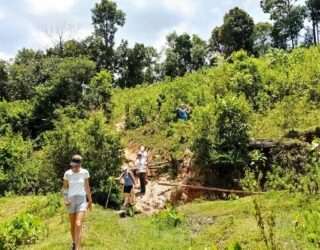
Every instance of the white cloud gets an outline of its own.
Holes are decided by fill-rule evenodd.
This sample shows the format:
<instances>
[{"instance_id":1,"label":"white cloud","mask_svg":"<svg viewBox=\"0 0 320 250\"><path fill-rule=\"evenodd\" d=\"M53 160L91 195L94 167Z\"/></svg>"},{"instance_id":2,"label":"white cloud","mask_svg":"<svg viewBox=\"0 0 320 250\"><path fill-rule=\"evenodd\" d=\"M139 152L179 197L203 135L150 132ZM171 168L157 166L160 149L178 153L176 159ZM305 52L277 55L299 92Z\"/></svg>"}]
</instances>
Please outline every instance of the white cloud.
<instances>
[{"instance_id":1,"label":"white cloud","mask_svg":"<svg viewBox=\"0 0 320 250\"><path fill-rule=\"evenodd\" d=\"M28 36L27 44L34 48L45 49L50 47L54 45L56 40L56 37L52 37L47 33L44 31L39 30L34 27L31 25L30 24L29 31L29 38Z\"/></svg>"},{"instance_id":2,"label":"white cloud","mask_svg":"<svg viewBox=\"0 0 320 250\"><path fill-rule=\"evenodd\" d=\"M174 0L176 1L168 0L163 0L162 2L164 6L168 9L173 11L178 12L185 16L192 16L197 13L198 10L200 10L199 2L198 1L190 0Z\"/></svg>"},{"instance_id":3,"label":"white cloud","mask_svg":"<svg viewBox=\"0 0 320 250\"><path fill-rule=\"evenodd\" d=\"M81 28L77 30L76 31L73 38L76 39L80 40L85 38L92 34L93 30L93 28Z\"/></svg>"},{"instance_id":4,"label":"white cloud","mask_svg":"<svg viewBox=\"0 0 320 250\"><path fill-rule=\"evenodd\" d=\"M62 12L64 12L68 10L72 7L73 7L76 2L75 0L28 0L23 0L29 5L30 5L32 12L34 12L38 14L44 14L55 11Z\"/></svg>"},{"instance_id":5,"label":"white cloud","mask_svg":"<svg viewBox=\"0 0 320 250\"><path fill-rule=\"evenodd\" d=\"M135 6L141 9L152 6L157 5L163 6L166 9L180 14L184 16L193 16L200 8L199 1L193 0L173 0L175 1L169 0L160 0L162 1L156 0L135 0L134 3Z\"/></svg>"},{"instance_id":6,"label":"white cloud","mask_svg":"<svg viewBox=\"0 0 320 250\"><path fill-rule=\"evenodd\" d=\"M14 55L8 54L4 52L0 51L0 61L1 59L7 61L8 61L14 57Z\"/></svg>"},{"instance_id":7,"label":"white cloud","mask_svg":"<svg viewBox=\"0 0 320 250\"><path fill-rule=\"evenodd\" d=\"M135 0L133 3L136 7L140 8L144 8L152 5L152 1L150 0L151 1L145 0Z\"/></svg>"},{"instance_id":8,"label":"white cloud","mask_svg":"<svg viewBox=\"0 0 320 250\"><path fill-rule=\"evenodd\" d=\"M29 29L29 36L27 42L28 46L29 45L33 48L46 49L53 46L57 44L59 40L58 34L53 31L40 30L30 24ZM78 28L80 29L75 28L74 30L66 31L64 35L63 40L67 40L74 39L80 40L83 39L91 34L92 34L92 29L88 28Z\"/></svg>"},{"instance_id":9,"label":"white cloud","mask_svg":"<svg viewBox=\"0 0 320 250\"><path fill-rule=\"evenodd\" d=\"M4 12L0 10L0 19L3 19L5 17L5 13Z\"/></svg>"}]
</instances>

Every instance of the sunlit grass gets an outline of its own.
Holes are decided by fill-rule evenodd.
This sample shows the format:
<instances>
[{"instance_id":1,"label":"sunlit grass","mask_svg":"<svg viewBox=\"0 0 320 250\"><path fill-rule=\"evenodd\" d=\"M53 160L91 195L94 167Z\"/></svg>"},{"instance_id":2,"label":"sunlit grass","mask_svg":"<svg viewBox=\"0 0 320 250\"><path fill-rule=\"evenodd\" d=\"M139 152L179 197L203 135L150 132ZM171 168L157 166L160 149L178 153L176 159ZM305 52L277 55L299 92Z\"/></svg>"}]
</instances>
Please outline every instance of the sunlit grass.
<instances>
[{"instance_id":1,"label":"sunlit grass","mask_svg":"<svg viewBox=\"0 0 320 250\"><path fill-rule=\"evenodd\" d=\"M109 249L122 250L173 249L211 249L214 244L219 249L226 249L232 242L237 242L245 249L266 249L260 236L258 227L255 220L252 198L248 197L230 201L202 201L184 205L177 208L183 222L175 228L161 225L157 222L154 216L138 216L121 219L115 211L103 209L96 205L92 212L87 213L84 225L83 249ZM306 235L295 228L294 222L307 208L316 209L320 204L318 197L307 197L301 193L291 194L284 192L273 192L259 197L261 201L263 211L273 211L276 216L276 223L275 232L276 242L280 249L316 249L316 247L307 241ZM45 223L49 226L49 235L34 245L22 247L22 249L69 249L71 242L71 237L69 233L69 224L67 215L64 210L60 210L54 217L46 219ZM6 198L1 199L3 206L0 207L1 220L6 212L10 217L26 208L35 199L42 198L20 197ZM17 206L24 203L23 207Z\"/></svg>"}]
</instances>

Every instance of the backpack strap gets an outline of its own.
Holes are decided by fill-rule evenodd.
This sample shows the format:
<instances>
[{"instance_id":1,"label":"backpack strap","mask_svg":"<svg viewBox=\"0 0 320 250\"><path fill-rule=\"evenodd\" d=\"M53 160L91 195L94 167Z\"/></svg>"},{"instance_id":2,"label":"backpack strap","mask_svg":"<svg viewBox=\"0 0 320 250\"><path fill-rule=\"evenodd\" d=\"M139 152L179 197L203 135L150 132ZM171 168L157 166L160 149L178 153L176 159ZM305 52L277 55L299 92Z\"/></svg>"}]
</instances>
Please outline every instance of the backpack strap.
<instances>
[{"instance_id":1,"label":"backpack strap","mask_svg":"<svg viewBox=\"0 0 320 250\"><path fill-rule=\"evenodd\" d=\"M131 171L128 171L129 176L131 179L133 183L135 183L133 175Z\"/></svg>"}]
</instances>

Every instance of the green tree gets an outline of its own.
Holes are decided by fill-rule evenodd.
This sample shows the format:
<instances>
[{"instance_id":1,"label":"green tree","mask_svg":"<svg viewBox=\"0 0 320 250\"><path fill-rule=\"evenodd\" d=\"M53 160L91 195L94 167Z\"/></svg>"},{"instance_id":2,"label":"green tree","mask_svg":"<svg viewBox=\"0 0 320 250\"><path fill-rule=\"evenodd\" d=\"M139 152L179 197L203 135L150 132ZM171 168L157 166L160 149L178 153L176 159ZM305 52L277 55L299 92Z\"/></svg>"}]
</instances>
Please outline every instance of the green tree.
<instances>
[{"instance_id":1,"label":"green tree","mask_svg":"<svg viewBox=\"0 0 320 250\"><path fill-rule=\"evenodd\" d=\"M85 94L83 98L83 101L88 110L102 110L106 116L106 117L110 118L110 117L112 110L112 105L111 101L112 95L112 84L113 78L111 73L104 70L102 70L102 71L98 73L93 77L85 91Z\"/></svg>"},{"instance_id":2,"label":"green tree","mask_svg":"<svg viewBox=\"0 0 320 250\"><path fill-rule=\"evenodd\" d=\"M275 39L275 45L283 45L282 39L291 40L291 47L293 48L297 45L299 33L304 26L304 18L306 17L306 13L305 8L299 5L296 5L297 0L261 0L260 5L264 12L270 14L270 19L275 21L274 26L273 38ZM281 41L279 44L279 40Z\"/></svg>"},{"instance_id":3,"label":"green tree","mask_svg":"<svg viewBox=\"0 0 320 250\"><path fill-rule=\"evenodd\" d=\"M312 23L313 39L313 41L315 45L318 43L319 43L319 31L320 13L320 2L317 0L306 0L307 12L308 16Z\"/></svg>"},{"instance_id":4,"label":"green tree","mask_svg":"<svg viewBox=\"0 0 320 250\"><path fill-rule=\"evenodd\" d=\"M35 94L35 89L38 85L42 83L42 77L45 71L43 67L44 58L42 52L36 51L29 49L24 48L18 52L15 58L14 63L9 65L8 70L8 75L7 80L4 86L6 94L5 93L6 100L25 100L33 98Z\"/></svg>"},{"instance_id":5,"label":"green tree","mask_svg":"<svg viewBox=\"0 0 320 250\"><path fill-rule=\"evenodd\" d=\"M16 100L18 101L8 102L6 101L0 102L0 135L3 135L11 131L16 134L21 134L25 138L30 137L30 122L32 118L33 105L32 101L24 101Z\"/></svg>"},{"instance_id":6,"label":"green tree","mask_svg":"<svg viewBox=\"0 0 320 250\"><path fill-rule=\"evenodd\" d=\"M166 57L163 68L164 72L164 75L169 76L172 78L178 76L183 76L186 72L190 72L192 69L192 57L191 53L192 47L192 42L190 36L186 33L179 35L175 32L171 32L167 37L167 44L168 46L165 53Z\"/></svg>"},{"instance_id":7,"label":"green tree","mask_svg":"<svg viewBox=\"0 0 320 250\"><path fill-rule=\"evenodd\" d=\"M69 40L61 44L47 50L47 56L67 57L75 57L88 56L88 52L86 46L86 44L82 41L73 40Z\"/></svg>"},{"instance_id":8,"label":"green tree","mask_svg":"<svg viewBox=\"0 0 320 250\"><path fill-rule=\"evenodd\" d=\"M136 43L133 48L128 48L128 42L123 40L120 44L115 53L116 63L115 71L118 75L118 79L116 80L116 84L121 87L133 87L144 82L153 82L156 78L155 73L156 61L158 54L156 50L152 47L146 47L144 44Z\"/></svg>"},{"instance_id":9,"label":"green tree","mask_svg":"<svg viewBox=\"0 0 320 250\"><path fill-rule=\"evenodd\" d=\"M224 47L222 43L221 36L221 27L218 27L218 26L214 28L211 34L208 45L208 55L209 64L212 66L216 66L217 64L217 59L218 57L222 57L222 55L224 52Z\"/></svg>"},{"instance_id":10,"label":"green tree","mask_svg":"<svg viewBox=\"0 0 320 250\"><path fill-rule=\"evenodd\" d=\"M8 99L7 98L7 82L8 78L7 65L5 61L1 60L0 61L0 100Z\"/></svg>"},{"instance_id":11,"label":"green tree","mask_svg":"<svg viewBox=\"0 0 320 250\"><path fill-rule=\"evenodd\" d=\"M105 57L104 48L105 47L104 45L103 38L99 36L95 35L92 35L87 37L81 42L83 43L85 48L86 48L87 57L91 60L95 62L96 62L97 68L99 70L103 69L105 67L104 64L104 55Z\"/></svg>"},{"instance_id":12,"label":"green tree","mask_svg":"<svg viewBox=\"0 0 320 250\"><path fill-rule=\"evenodd\" d=\"M230 10L224 17L224 22L220 29L220 40L224 49L224 52L228 57L232 52L237 51L242 49L248 51L249 53L253 52L253 42L254 22L247 12L237 7Z\"/></svg>"},{"instance_id":13,"label":"green tree","mask_svg":"<svg viewBox=\"0 0 320 250\"><path fill-rule=\"evenodd\" d=\"M254 50L256 54L261 55L265 55L267 52L271 47L272 42L272 38L271 36L273 27L271 23L267 22L260 22L256 24L254 28L254 35L253 33L254 41Z\"/></svg>"},{"instance_id":14,"label":"green tree","mask_svg":"<svg viewBox=\"0 0 320 250\"><path fill-rule=\"evenodd\" d=\"M20 64L16 63L10 66L10 74L8 78L7 87L7 99L12 101L15 100L24 100L31 99L35 94L35 88L37 85L36 76L34 70L34 68L32 64L27 65L25 64Z\"/></svg>"},{"instance_id":15,"label":"green tree","mask_svg":"<svg viewBox=\"0 0 320 250\"><path fill-rule=\"evenodd\" d=\"M45 85L38 86L35 100L34 115L33 113L34 119L31 125L33 128L33 135L36 136L40 132L48 129L52 129L52 121L55 117L54 110L58 108L65 107L69 105L79 105L82 101L85 90L88 87L92 77L94 76L96 67L95 63L85 58L66 58L60 61L56 66L57 70L50 72L50 76Z\"/></svg>"},{"instance_id":16,"label":"green tree","mask_svg":"<svg viewBox=\"0 0 320 250\"><path fill-rule=\"evenodd\" d=\"M215 185L232 185L233 178L240 178L244 173L244 167L248 164L247 153L247 147L249 140L248 126L247 123L250 108L247 102L242 97L238 98L230 95L217 101L216 107L211 105L204 108L195 114L195 128L192 146L197 160L199 164L204 167L204 170L210 178L208 178L208 184Z\"/></svg>"},{"instance_id":17,"label":"green tree","mask_svg":"<svg viewBox=\"0 0 320 250\"><path fill-rule=\"evenodd\" d=\"M216 26L212 31L211 36L209 42L209 47L210 51L215 52L223 53L224 51L224 50L221 38L221 27Z\"/></svg>"},{"instance_id":18,"label":"green tree","mask_svg":"<svg viewBox=\"0 0 320 250\"><path fill-rule=\"evenodd\" d=\"M194 34L192 37L191 41L192 43L191 54L192 66L192 70L197 70L202 67L206 65L207 63L208 46L206 42L207 41L202 40L199 36Z\"/></svg>"},{"instance_id":19,"label":"green tree","mask_svg":"<svg viewBox=\"0 0 320 250\"><path fill-rule=\"evenodd\" d=\"M56 120L54 130L46 132L44 136L45 140L46 155L48 167L52 167L54 170L53 172L56 176L56 186L62 185L61 184L62 177L65 171L69 169L70 159L73 154L80 154L84 157L83 167L90 171L91 184L93 191L102 191L107 184L107 180L121 165L121 155L120 151L122 148L119 137L116 134L109 126L106 126L106 118L99 112L94 112L86 119L79 120L71 119L65 116L60 117L58 122Z\"/></svg>"},{"instance_id":20,"label":"green tree","mask_svg":"<svg viewBox=\"0 0 320 250\"><path fill-rule=\"evenodd\" d=\"M246 98L253 106L255 110L259 110L259 94L263 88L261 81L261 77L258 70L258 66L252 58L249 58L246 52L241 50L242 51L235 52L232 56L232 61L235 63L233 64L235 71L234 75L230 79L230 89L235 93L244 94Z\"/></svg>"},{"instance_id":21,"label":"green tree","mask_svg":"<svg viewBox=\"0 0 320 250\"><path fill-rule=\"evenodd\" d=\"M306 27L306 31L304 35L304 40L302 44L305 47L309 47L313 45L315 41L314 40L314 36L313 31L310 27Z\"/></svg>"},{"instance_id":22,"label":"green tree","mask_svg":"<svg viewBox=\"0 0 320 250\"><path fill-rule=\"evenodd\" d=\"M38 162L36 157L32 150L32 141L28 139L24 140L21 135L13 133L9 131L4 135L0 136L0 195L2 195L6 192L12 192L16 194L32 194L49 191L53 191L51 182L53 178L54 172L50 172L50 167L45 164Z\"/></svg>"},{"instance_id":23,"label":"green tree","mask_svg":"<svg viewBox=\"0 0 320 250\"><path fill-rule=\"evenodd\" d=\"M112 70L113 68L114 46L115 43L114 38L119 26L123 26L125 22L125 13L121 10L117 9L117 5L114 1L110 0L101 0L101 3L96 3L94 8L92 10L92 20L95 31L95 34L103 39L104 47L104 54L103 61L102 65L103 65L105 69Z\"/></svg>"}]
</instances>

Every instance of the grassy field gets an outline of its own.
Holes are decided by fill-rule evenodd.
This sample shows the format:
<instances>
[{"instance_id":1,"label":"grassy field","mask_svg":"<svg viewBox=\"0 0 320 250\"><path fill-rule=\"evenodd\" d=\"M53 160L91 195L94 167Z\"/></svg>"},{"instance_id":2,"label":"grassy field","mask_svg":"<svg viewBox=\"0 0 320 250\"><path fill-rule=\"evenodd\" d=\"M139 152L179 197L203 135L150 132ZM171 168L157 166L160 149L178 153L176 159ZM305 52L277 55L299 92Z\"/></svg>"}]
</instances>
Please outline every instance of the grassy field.
<instances>
[{"instance_id":1,"label":"grassy field","mask_svg":"<svg viewBox=\"0 0 320 250\"><path fill-rule=\"evenodd\" d=\"M266 249L265 245L261 238L254 214L254 208L251 196L231 201L200 201L178 207L177 210L183 222L176 227L172 227L159 220L157 216L142 216L128 217L124 219L119 218L118 214L110 210L103 210L100 206L95 206L92 212L88 213L84 225L84 232L83 249L96 249L135 250L156 249L167 250L188 249L195 250L214 249L213 245L219 249L227 249L233 243L238 242L243 249ZM262 212L272 212L276 215L275 240L278 249L316 249L316 246L308 242L305 232L294 225L302 219L303 212L309 209L315 209L319 207L319 196L307 197L302 194L291 194L284 192L274 192L258 197L261 202ZM44 220L49 228L49 236L39 240L35 245L25 246L20 249L68 249L71 243L68 227L68 219L63 207L53 216ZM2 198L0 207L1 223L11 219L14 215L28 208L37 199L45 199L42 197L17 197L13 198Z\"/></svg>"}]
</instances>

